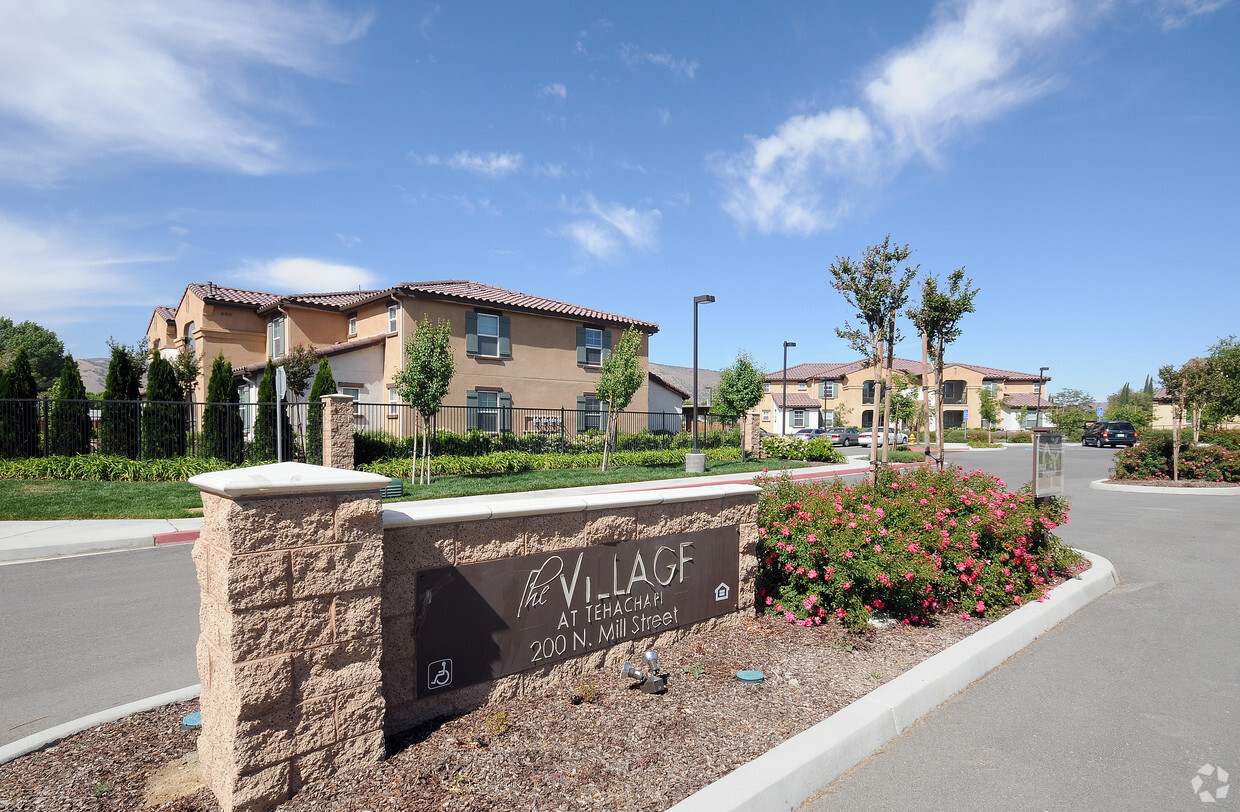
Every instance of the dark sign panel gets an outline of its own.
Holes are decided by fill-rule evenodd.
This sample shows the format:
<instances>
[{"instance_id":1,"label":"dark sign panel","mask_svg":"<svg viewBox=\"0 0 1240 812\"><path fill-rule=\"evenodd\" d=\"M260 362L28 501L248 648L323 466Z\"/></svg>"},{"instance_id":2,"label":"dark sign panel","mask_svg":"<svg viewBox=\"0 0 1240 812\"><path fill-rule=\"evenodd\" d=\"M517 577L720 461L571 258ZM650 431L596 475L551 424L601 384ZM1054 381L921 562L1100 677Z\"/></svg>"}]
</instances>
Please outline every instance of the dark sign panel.
<instances>
[{"instance_id":1,"label":"dark sign panel","mask_svg":"<svg viewBox=\"0 0 1240 812\"><path fill-rule=\"evenodd\" d=\"M423 697L445 689L457 688L542 666L738 610L739 530L729 527L611 545L601 545L469 565L422 570L417 579L417 697Z\"/></svg>"}]
</instances>

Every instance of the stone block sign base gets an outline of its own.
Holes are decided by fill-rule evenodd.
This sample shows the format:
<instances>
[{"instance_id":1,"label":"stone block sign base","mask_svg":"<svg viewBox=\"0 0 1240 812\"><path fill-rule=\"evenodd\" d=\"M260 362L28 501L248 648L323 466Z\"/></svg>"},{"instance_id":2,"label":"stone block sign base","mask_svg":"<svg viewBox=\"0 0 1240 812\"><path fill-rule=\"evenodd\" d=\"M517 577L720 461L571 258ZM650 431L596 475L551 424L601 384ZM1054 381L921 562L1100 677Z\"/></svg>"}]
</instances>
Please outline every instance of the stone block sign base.
<instances>
[{"instance_id":1,"label":"stone block sign base","mask_svg":"<svg viewBox=\"0 0 1240 812\"><path fill-rule=\"evenodd\" d=\"M333 394L322 396L323 420L322 447L323 463L325 467L349 470L354 469L354 400L350 395Z\"/></svg>"},{"instance_id":2,"label":"stone block sign base","mask_svg":"<svg viewBox=\"0 0 1240 812\"><path fill-rule=\"evenodd\" d=\"M287 798L303 784L349 768L372 764L384 758L380 590L383 574L383 526L379 493L387 477L288 462L194 476L190 481L203 491L204 522L193 552L201 593L201 633L197 647L203 725L198 745L204 780L225 811L267 809Z\"/></svg>"}]
</instances>

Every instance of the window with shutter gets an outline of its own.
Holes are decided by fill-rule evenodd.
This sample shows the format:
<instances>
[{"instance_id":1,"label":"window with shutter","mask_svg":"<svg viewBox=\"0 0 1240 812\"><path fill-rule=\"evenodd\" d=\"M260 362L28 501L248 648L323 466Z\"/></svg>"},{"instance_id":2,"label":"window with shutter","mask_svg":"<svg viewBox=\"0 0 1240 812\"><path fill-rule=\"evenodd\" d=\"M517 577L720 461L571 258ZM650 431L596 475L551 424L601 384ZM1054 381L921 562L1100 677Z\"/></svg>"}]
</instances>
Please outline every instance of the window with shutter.
<instances>
[{"instance_id":1,"label":"window with shutter","mask_svg":"<svg viewBox=\"0 0 1240 812\"><path fill-rule=\"evenodd\" d=\"M610 353L612 344L610 331L595 328L577 327L577 360L579 365L594 367L600 366Z\"/></svg>"}]
</instances>

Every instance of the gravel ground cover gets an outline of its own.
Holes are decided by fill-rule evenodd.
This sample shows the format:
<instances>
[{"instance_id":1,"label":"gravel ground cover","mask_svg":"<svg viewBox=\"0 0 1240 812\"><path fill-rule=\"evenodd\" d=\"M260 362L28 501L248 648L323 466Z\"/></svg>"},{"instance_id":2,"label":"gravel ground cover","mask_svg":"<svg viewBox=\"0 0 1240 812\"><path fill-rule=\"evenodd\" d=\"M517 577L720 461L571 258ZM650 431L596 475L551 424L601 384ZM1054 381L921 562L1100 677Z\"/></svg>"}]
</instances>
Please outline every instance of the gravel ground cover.
<instances>
[{"instance_id":1,"label":"gravel ground cover","mask_svg":"<svg viewBox=\"0 0 1240 812\"><path fill-rule=\"evenodd\" d=\"M590 684L548 686L547 690L482 707L462 716L438 720L389 742L389 759L371 769L351 772L308 787L278 808L284 812L388 810L564 810L665 809L993 621L941 616L933 626L876 628L864 635L848 634L836 624L810 628L795 627L778 618L759 616L736 626L693 634L658 654L661 668L669 677L669 691L648 696L615 673L599 672ZM198 705L194 702L169 706L99 726L0 767L0 811L61 810L208 812L219 808L196 774L195 732L182 732L181 719ZM746 685L735 677L737 670L763 670L766 682Z\"/></svg>"}]
</instances>

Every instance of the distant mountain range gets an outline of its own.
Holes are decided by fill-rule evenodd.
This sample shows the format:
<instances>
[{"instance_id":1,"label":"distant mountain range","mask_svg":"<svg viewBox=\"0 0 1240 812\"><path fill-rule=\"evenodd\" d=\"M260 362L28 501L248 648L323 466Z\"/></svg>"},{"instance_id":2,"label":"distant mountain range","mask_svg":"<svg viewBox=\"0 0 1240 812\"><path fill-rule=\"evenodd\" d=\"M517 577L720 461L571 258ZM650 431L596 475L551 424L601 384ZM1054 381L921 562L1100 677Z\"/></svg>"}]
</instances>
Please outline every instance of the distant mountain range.
<instances>
[{"instance_id":1,"label":"distant mountain range","mask_svg":"<svg viewBox=\"0 0 1240 812\"><path fill-rule=\"evenodd\" d=\"M90 393L102 393L105 389L108 366L110 362L110 358L88 358L86 359L76 359L86 391Z\"/></svg>"}]
</instances>

